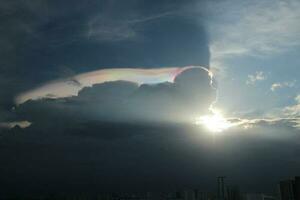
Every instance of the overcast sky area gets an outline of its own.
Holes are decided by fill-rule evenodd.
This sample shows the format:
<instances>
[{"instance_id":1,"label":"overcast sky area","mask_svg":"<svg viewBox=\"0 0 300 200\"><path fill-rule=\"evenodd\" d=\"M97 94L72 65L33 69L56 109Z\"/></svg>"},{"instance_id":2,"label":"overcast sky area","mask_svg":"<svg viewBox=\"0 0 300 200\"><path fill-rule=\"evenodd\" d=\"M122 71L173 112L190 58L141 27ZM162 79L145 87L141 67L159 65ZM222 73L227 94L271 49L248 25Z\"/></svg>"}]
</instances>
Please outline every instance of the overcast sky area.
<instances>
[{"instance_id":1,"label":"overcast sky area","mask_svg":"<svg viewBox=\"0 0 300 200\"><path fill-rule=\"evenodd\" d=\"M230 184L239 185L243 191L273 192L279 180L298 175L300 167L300 63L299 59L300 45L300 2L296 0L245 0L206 1L196 0L106 0L68 1L48 0L42 1L8 0L0 2L0 159L0 195L40 193L64 193L73 192L170 190L196 187L211 191L215 190L217 176L226 175ZM207 127L198 124L196 119L215 113L212 108L219 110L224 118L226 129L213 134Z\"/></svg>"}]
</instances>

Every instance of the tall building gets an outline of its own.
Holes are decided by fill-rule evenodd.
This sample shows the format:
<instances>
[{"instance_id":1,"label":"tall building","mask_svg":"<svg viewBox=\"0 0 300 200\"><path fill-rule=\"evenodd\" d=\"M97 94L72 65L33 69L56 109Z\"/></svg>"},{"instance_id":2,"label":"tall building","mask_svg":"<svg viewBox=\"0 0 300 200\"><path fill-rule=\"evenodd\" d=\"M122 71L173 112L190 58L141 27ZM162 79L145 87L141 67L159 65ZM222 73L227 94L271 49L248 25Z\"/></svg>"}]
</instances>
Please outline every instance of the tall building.
<instances>
[{"instance_id":1,"label":"tall building","mask_svg":"<svg viewBox=\"0 0 300 200\"><path fill-rule=\"evenodd\" d=\"M300 177L295 177L295 179L286 180L282 181L280 181L279 185L280 199L283 200L300 200Z\"/></svg>"},{"instance_id":2,"label":"tall building","mask_svg":"<svg viewBox=\"0 0 300 200\"><path fill-rule=\"evenodd\" d=\"M211 193L198 190L195 190L195 200L209 200L214 199L214 195Z\"/></svg>"},{"instance_id":3,"label":"tall building","mask_svg":"<svg viewBox=\"0 0 300 200\"><path fill-rule=\"evenodd\" d=\"M232 187L227 187L227 199L230 200L239 200L241 199L241 195L238 187L236 186L230 186Z\"/></svg>"},{"instance_id":4,"label":"tall building","mask_svg":"<svg viewBox=\"0 0 300 200\"><path fill-rule=\"evenodd\" d=\"M196 195L195 190L189 189L188 189L184 191L184 200L195 200L196 198L195 199Z\"/></svg>"},{"instance_id":5,"label":"tall building","mask_svg":"<svg viewBox=\"0 0 300 200\"><path fill-rule=\"evenodd\" d=\"M225 178L224 176L220 176L219 178L218 176L218 188L217 199L219 200L223 200L227 199L225 198L226 196L225 192L226 192L225 188L225 184L224 180Z\"/></svg>"},{"instance_id":6,"label":"tall building","mask_svg":"<svg viewBox=\"0 0 300 200\"><path fill-rule=\"evenodd\" d=\"M295 183L294 187L295 195L296 200L300 200L300 176L296 176L298 177L295 177Z\"/></svg>"},{"instance_id":7,"label":"tall building","mask_svg":"<svg viewBox=\"0 0 300 200\"><path fill-rule=\"evenodd\" d=\"M244 199L247 200L263 200L263 195L261 194L252 193L248 193L247 195L246 193Z\"/></svg>"}]
</instances>

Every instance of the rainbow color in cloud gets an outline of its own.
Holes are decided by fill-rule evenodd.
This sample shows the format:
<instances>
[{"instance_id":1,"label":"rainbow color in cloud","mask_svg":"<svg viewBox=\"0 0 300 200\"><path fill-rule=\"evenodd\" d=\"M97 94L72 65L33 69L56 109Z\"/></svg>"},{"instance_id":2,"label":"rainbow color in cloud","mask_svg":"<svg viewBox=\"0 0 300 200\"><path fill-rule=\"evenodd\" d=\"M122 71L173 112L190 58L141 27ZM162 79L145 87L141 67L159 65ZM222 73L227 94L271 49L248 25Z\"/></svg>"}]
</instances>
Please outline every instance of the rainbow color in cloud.
<instances>
[{"instance_id":1,"label":"rainbow color in cloud","mask_svg":"<svg viewBox=\"0 0 300 200\"><path fill-rule=\"evenodd\" d=\"M25 92L18 95L15 99L15 103L18 105L23 103L29 100L35 100L43 98L60 98L72 96L77 95L82 88L91 86L95 84L120 80L133 82L139 84L155 84L165 82L173 82L177 75L184 71L188 69L195 68L201 68L205 70L211 75L208 69L200 66L188 66L184 67L157 68L148 69L136 68L123 68L103 69L85 73L79 74L69 78L65 79L59 79L45 84L41 86L31 90Z\"/></svg>"}]
</instances>

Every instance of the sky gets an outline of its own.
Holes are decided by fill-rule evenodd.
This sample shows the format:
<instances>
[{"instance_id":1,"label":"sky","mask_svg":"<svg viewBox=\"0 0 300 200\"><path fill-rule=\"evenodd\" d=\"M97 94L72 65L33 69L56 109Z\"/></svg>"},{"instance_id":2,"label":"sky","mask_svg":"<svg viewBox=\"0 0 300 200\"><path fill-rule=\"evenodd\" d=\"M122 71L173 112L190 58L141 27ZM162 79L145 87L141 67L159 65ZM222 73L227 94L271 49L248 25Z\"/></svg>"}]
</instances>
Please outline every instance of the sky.
<instances>
[{"instance_id":1,"label":"sky","mask_svg":"<svg viewBox=\"0 0 300 200\"><path fill-rule=\"evenodd\" d=\"M197 187L206 190L215 190L217 176L226 175L229 184L239 185L243 191L274 192L278 181L297 175L300 164L300 103L299 77L300 27L300 2L296 0L226 0L222 1L216 0L130 0L72 1L72 5L66 1L27 1L15 0L0 2L0 150L0 185L4 192L0 195L43 193L63 193L131 190L135 191L164 190Z\"/></svg>"}]
</instances>

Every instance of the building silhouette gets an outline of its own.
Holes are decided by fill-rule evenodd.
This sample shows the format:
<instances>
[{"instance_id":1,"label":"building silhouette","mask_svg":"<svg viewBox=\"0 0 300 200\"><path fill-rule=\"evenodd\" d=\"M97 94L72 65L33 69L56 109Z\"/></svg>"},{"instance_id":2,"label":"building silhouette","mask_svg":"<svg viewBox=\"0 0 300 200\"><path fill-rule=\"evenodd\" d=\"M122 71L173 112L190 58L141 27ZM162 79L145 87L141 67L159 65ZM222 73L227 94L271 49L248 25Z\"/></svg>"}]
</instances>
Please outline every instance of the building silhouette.
<instances>
[{"instance_id":1,"label":"building silhouette","mask_svg":"<svg viewBox=\"0 0 300 200\"><path fill-rule=\"evenodd\" d=\"M279 186L280 200L300 200L300 177L296 177L293 179L280 181Z\"/></svg>"},{"instance_id":2,"label":"building silhouette","mask_svg":"<svg viewBox=\"0 0 300 200\"><path fill-rule=\"evenodd\" d=\"M225 177L223 176L219 176L221 177L217 177L218 184L217 199L220 200L225 200L226 198L225 182L224 181Z\"/></svg>"},{"instance_id":3,"label":"building silhouette","mask_svg":"<svg viewBox=\"0 0 300 200\"><path fill-rule=\"evenodd\" d=\"M236 186L231 186L226 188L227 190L227 199L230 200L239 200L241 199L241 195L238 187Z\"/></svg>"},{"instance_id":4,"label":"building silhouette","mask_svg":"<svg viewBox=\"0 0 300 200\"><path fill-rule=\"evenodd\" d=\"M276 200L278 199L273 196L268 195L260 193L247 193L249 194L245 194L243 200Z\"/></svg>"}]
</instances>

